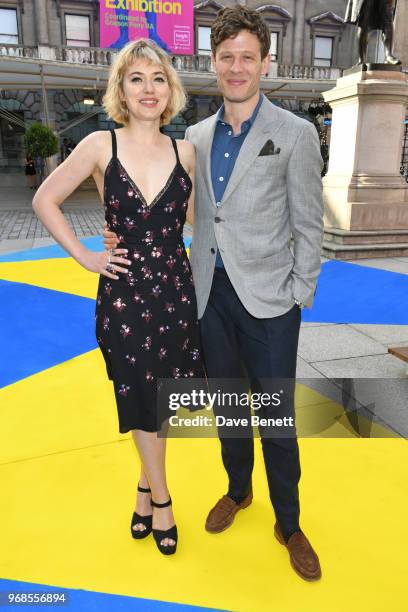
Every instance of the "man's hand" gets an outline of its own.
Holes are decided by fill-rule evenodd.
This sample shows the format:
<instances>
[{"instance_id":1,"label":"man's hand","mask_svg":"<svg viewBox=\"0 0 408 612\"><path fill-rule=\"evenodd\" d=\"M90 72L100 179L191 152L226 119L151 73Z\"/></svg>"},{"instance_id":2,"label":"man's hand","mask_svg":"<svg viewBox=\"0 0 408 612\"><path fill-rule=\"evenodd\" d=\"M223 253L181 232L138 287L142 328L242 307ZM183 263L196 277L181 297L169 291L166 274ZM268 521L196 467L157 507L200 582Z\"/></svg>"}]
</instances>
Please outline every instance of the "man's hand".
<instances>
[{"instance_id":1,"label":"man's hand","mask_svg":"<svg viewBox=\"0 0 408 612\"><path fill-rule=\"evenodd\" d=\"M104 244L106 250L115 249L119 243L119 241L117 235L113 232L108 230L107 228L107 224L105 223L103 232Z\"/></svg>"}]
</instances>

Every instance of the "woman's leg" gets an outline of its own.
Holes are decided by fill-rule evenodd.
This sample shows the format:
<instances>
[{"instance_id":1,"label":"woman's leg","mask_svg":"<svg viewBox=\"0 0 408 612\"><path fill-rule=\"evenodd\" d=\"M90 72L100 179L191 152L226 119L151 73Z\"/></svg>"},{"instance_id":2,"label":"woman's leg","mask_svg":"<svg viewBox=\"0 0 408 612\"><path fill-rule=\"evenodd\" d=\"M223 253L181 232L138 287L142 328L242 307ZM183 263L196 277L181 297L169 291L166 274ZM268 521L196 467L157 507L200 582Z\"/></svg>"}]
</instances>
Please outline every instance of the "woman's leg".
<instances>
[{"instance_id":1,"label":"woman's leg","mask_svg":"<svg viewBox=\"0 0 408 612\"><path fill-rule=\"evenodd\" d=\"M170 497L167 486L165 468L166 438L159 438L155 432L147 432L139 430L132 430L132 436L140 456L142 465L142 469L146 477L152 492L150 497L157 503L165 503ZM175 523L171 506L163 508L155 508L153 514L153 528L163 530L170 529ZM162 542L163 545L175 545L174 539L165 538Z\"/></svg>"},{"instance_id":2,"label":"woman's leg","mask_svg":"<svg viewBox=\"0 0 408 612\"><path fill-rule=\"evenodd\" d=\"M143 517L152 515L151 498L151 493L144 493L137 491L136 499L135 512ZM142 488L148 489L150 486L145 472L142 464L141 467L140 476L138 481L138 485ZM137 523L132 526L133 531L144 531L146 528L145 524L141 523Z\"/></svg>"}]
</instances>

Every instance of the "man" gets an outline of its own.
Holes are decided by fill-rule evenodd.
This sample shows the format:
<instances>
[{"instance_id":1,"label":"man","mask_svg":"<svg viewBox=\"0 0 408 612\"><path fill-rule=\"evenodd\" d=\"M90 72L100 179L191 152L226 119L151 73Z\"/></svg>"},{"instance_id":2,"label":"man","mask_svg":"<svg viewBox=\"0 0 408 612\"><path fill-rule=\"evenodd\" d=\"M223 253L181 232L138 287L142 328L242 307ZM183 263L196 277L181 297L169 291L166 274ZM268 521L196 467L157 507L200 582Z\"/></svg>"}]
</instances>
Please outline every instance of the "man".
<instances>
[{"instance_id":1,"label":"man","mask_svg":"<svg viewBox=\"0 0 408 612\"><path fill-rule=\"evenodd\" d=\"M345 22L358 25L359 64L365 63L367 55L367 39L369 31L376 29L381 30L386 54L384 62L394 65L401 64L400 60L395 57L392 53L393 43L393 18L394 0L349 0L346 10Z\"/></svg>"},{"instance_id":2,"label":"man","mask_svg":"<svg viewBox=\"0 0 408 612\"><path fill-rule=\"evenodd\" d=\"M188 129L185 136L196 146L197 156L195 218L191 257L208 379L237 380L249 376L252 390L263 388L263 381L295 378L301 308L312 304L320 263L322 232L322 193L321 176L322 162L317 134L313 124L271 104L260 92L260 77L269 71L270 30L258 12L238 6L221 10L213 24L211 34L212 58L224 104L217 114ZM276 514L275 537L288 548L293 568L305 580L318 580L321 575L318 557L300 528L298 486L300 475L299 453L296 436L274 437L263 435L262 444L271 500ZM254 443L252 435L236 439L220 432L222 459L229 478L229 489L209 513L205 529L212 533L221 532L231 525L238 511L249 506L252 500L251 478L254 459ZM293 255L290 247L291 233L294 240ZM114 242L104 241L108 247L115 246Z\"/></svg>"}]
</instances>

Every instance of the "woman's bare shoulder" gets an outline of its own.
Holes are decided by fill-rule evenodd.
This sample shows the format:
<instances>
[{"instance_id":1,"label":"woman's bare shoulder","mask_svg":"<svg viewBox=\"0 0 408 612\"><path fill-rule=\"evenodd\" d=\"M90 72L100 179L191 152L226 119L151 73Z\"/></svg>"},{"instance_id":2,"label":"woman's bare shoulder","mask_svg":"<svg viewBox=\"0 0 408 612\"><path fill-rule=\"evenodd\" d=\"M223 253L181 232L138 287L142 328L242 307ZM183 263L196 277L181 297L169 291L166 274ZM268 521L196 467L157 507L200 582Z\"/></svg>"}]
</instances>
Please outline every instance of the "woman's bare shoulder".
<instances>
[{"instance_id":1,"label":"woman's bare shoulder","mask_svg":"<svg viewBox=\"0 0 408 612\"><path fill-rule=\"evenodd\" d=\"M89 134L81 140L78 146L87 147L87 148L100 147L107 148L111 143L111 134L109 130L99 130L93 132Z\"/></svg>"},{"instance_id":2,"label":"woman's bare shoulder","mask_svg":"<svg viewBox=\"0 0 408 612\"><path fill-rule=\"evenodd\" d=\"M105 154L111 146L111 136L109 131L99 130L101 131L96 131L89 134L82 139L75 148L75 151L79 151L83 154L89 154L93 158L97 158L101 155Z\"/></svg>"},{"instance_id":3,"label":"woman's bare shoulder","mask_svg":"<svg viewBox=\"0 0 408 612\"><path fill-rule=\"evenodd\" d=\"M186 140L177 140L178 150L179 148L179 154L183 165L190 167L188 168L194 167L195 164L196 154L194 145L190 142Z\"/></svg>"},{"instance_id":4,"label":"woman's bare shoulder","mask_svg":"<svg viewBox=\"0 0 408 612\"><path fill-rule=\"evenodd\" d=\"M107 130L100 130L91 133L81 140L76 148L84 155L88 158L94 161L97 167L100 171L105 167L112 154L112 140L110 132Z\"/></svg>"}]
</instances>

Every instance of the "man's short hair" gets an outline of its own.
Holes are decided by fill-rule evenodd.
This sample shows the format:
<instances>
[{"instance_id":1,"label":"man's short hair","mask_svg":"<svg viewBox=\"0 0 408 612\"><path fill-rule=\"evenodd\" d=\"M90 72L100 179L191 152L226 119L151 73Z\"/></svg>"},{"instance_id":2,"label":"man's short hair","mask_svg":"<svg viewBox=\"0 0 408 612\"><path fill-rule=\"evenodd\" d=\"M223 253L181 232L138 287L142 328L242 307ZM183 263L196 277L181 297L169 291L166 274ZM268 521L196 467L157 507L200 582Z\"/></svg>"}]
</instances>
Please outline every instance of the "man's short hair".
<instances>
[{"instance_id":1,"label":"man's short hair","mask_svg":"<svg viewBox=\"0 0 408 612\"><path fill-rule=\"evenodd\" d=\"M211 28L211 51L215 57L216 50L220 43L229 38L237 36L240 31L246 30L255 35L259 39L261 50L261 59L264 59L270 52L271 39L268 25L262 17L260 13L255 10L242 6L235 6L235 7L222 9L218 14Z\"/></svg>"}]
</instances>

